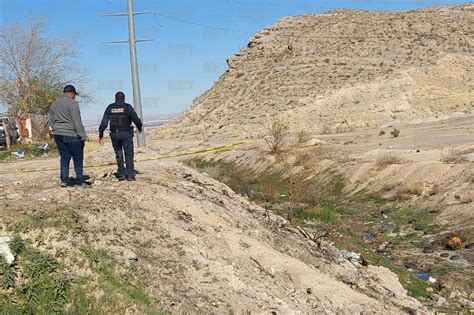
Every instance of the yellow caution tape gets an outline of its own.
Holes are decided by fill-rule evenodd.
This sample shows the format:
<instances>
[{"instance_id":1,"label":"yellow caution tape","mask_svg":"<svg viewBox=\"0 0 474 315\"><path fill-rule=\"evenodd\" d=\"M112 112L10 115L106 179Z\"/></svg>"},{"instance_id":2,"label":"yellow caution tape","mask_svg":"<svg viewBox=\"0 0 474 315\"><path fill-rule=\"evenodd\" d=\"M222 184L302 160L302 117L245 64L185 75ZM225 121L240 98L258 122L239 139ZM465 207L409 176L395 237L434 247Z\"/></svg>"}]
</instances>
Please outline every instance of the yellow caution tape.
<instances>
[{"instance_id":1,"label":"yellow caution tape","mask_svg":"<svg viewBox=\"0 0 474 315\"><path fill-rule=\"evenodd\" d=\"M231 143L218 146L213 146L202 149L197 149L179 153L171 153L143 159L133 160L138 163L142 162L172 158L176 157L192 155L209 152L216 151L220 151L232 148L240 145L247 144L251 143L251 141L241 141L239 142ZM41 169L20 169L15 172L24 173L33 173L38 172L57 171L59 168L43 168ZM96 163L84 166L84 168L96 168L114 165L117 163L114 162L102 162L100 163Z\"/></svg>"}]
</instances>

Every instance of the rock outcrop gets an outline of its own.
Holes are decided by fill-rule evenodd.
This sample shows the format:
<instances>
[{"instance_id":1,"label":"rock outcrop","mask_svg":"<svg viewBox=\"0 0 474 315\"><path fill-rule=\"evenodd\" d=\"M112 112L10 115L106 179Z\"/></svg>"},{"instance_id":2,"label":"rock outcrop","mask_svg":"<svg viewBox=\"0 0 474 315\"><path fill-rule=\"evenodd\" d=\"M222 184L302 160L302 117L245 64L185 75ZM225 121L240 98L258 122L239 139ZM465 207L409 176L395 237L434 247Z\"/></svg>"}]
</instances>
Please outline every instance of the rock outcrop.
<instances>
[{"instance_id":1,"label":"rock outcrop","mask_svg":"<svg viewBox=\"0 0 474 315\"><path fill-rule=\"evenodd\" d=\"M472 112L474 104L474 69L472 26L474 18L474 5L469 4L461 6L436 7L405 12L385 11L361 11L345 10L287 18L255 34L245 48L227 60L229 68L212 88L196 99L190 108L158 132L161 138L190 139L249 138L261 137L265 132L265 124L269 117L282 116L290 123L293 131L305 130L309 132L326 133L342 132L394 122L408 122L415 119L434 118L451 113L461 114Z\"/></svg>"}]
</instances>

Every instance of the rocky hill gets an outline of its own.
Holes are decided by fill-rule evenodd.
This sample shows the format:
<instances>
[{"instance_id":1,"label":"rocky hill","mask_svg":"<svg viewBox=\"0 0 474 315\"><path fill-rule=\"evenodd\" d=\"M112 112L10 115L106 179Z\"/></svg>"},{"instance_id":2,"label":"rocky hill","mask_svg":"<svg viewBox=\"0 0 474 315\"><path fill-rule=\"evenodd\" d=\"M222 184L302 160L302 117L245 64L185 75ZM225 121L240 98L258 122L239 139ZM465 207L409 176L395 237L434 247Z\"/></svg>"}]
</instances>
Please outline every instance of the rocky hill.
<instances>
[{"instance_id":1,"label":"rocky hill","mask_svg":"<svg viewBox=\"0 0 474 315\"><path fill-rule=\"evenodd\" d=\"M404 12L392 11L370 11L340 10L327 13L285 18L274 25L260 31L251 38L247 46L228 60L229 69L212 88L196 99L190 108L158 133L162 138L202 139L262 137L268 116L281 116L288 120L293 131L303 130L319 133L331 133L427 118L439 119L441 115L462 115L474 109L474 64L472 27L474 18L474 4L460 6L437 7Z\"/></svg>"}]
</instances>

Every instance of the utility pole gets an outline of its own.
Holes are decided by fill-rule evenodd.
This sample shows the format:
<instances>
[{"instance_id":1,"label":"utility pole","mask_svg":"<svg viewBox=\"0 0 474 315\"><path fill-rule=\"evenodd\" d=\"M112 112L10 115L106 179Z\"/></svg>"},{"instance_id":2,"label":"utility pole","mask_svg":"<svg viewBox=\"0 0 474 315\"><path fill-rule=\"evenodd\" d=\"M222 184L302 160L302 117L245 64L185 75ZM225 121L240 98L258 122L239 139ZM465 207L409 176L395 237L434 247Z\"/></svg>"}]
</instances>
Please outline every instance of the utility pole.
<instances>
[{"instance_id":1,"label":"utility pole","mask_svg":"<svg viewBox=\"0 0 474 315\"><path fill-rule=\"evenodd\" d=\"M143 123L143 116L141 100L139 79L139 75L137 59L136 42L153 41L153 39L146 39L136 40L135 33L134 16L141 14L154 13L150 11L144 12L133 12L133 0L127 0L127 13L105 14L101 16L128 16L128 21L129 41L117 41L103 42L111 44L120 43L129 43L131 71L132 80L133 94L134 107L137 114ZM146 145L144 131L140 132L142 133L138 133L137 139L138 139L137 143L138 147L143 147Z\"/></svg>"}]
</instances>

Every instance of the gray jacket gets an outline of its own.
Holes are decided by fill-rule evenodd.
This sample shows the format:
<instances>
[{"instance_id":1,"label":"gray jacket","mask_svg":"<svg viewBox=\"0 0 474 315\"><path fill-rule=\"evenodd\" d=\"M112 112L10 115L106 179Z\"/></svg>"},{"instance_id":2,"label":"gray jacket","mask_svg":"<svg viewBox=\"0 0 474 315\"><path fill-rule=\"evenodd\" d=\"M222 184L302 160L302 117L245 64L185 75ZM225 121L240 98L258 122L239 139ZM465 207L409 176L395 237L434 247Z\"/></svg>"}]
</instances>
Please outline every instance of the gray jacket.
<instances>
[{"instance_id":1,"label":"gray jacket","mask_svg":"<svg viewBox=\"0 0 474 315\"><path fill-rule=\"evenodd\" d=\"M66 136L79 137L82 141L86 141L86 134L81 118L80 110L77 102L71 98L65 95L63 95L60 99L54 102L51 107L49 114L49 120L52 131L54 135L61 135Z\"/></svg>"}]
</instances>

